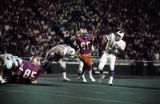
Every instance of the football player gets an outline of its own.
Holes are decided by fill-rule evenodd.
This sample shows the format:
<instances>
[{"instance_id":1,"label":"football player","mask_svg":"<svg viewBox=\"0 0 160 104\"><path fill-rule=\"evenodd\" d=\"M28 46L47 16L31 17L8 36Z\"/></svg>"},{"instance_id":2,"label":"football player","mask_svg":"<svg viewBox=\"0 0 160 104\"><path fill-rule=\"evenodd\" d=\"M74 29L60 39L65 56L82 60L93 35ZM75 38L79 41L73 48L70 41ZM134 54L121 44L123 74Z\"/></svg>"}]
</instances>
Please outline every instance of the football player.
<instances>
[{"instance_id":1,"label":"football player","mask_svg":"<svg viewBox=\"0 0 160 104\"><path fill-rule=\"evenodd\" d=\"M7 83L5 82L7 81L3 78L3 74L1 70L0 75L0 80L1 84Z\"/></svg>"},{"instance_id":2,"label":"football player","mask_svg":"<svg viewBox=\"0 0 160 104\"><path fill-rule=\"evenodd\" d=\"M77 52L78 55L80 60L79 63L79 68L78 73L80 78L81 77L83 82L87 82L86 77L85 79L85 74L86 70L89 70L89 77L92 82L95 82L95 80L92 75L92 66L91 55L91 51L94 50L92 43L92 42L94 38L93 39L93 34L88 34L87 30L84 28L80 29L80 32L77 34L76 41L79 47L79 50Z\"/></svg>"},{"instance_id":3,"label":"football player","mask_svg":"<svg viewBox=\"0 0 160 104\"><path fill-rule=\"evenodd\" d=\"M40 64L37 64L41 62L34 63L37 65L35 65L30 62L26 60L22 60L22 59L16 56L14 56L10 54L3 54L2 53L1 58L4 62L3 67L4 65L4 69L7 73L6 78L7 76L7 81L10 82L12 82L25 83L27 79L27 83L29 83L33 84L37 83L37 79L41 71L41 69ZM8 73L9 71L9 75Z\"/></svg>"},{"instance_id":4,"label":"football player","mask_svg":"<svg viewBox=\"0 0 160 104\"><path fill-rule=\"evenodd\" d=\"M14 66L15 65L13 59L12 61L13 55L12 54L4 53L6 54L2 54L0 55L1 63L1 69L0 80L2 84L8 82L3 78L4 76L4 69L5 69L9 70L13 68Z\"/></svg>"},{"instance_id":5,"label":"football player","mask_svg":"<svg viewBox=\"0 0 160 104\"><path fill-rule=\"evenodd\" d=\"M39 82L37 80L42 70L42 69L39 63L41 63L37 61L37 63L33 64L30 62L26 60L22 60L21 64L20 62L20 67L18 69L17 75L19 78L19 82L21 83L25 83L36 84Z\"/></svg>"},{"instance_id":6,"label":"football player","mask_svg":"<svg viewBox=\"0 0 160 104\"><path fill-rule=\"evenodd\" d=\"M75 54L75 49L74 49L71 47L67 45L58 45L50 49L46 55L44 62L43 61L44 64L49 62L54 61L60 64L60 66L62 69L62 79L65 81L71 81L68 77L67 79L66 72L66 62L64 62L63 57L74 58Z\"/></svg>"},{"instance_id":7,"label":"football player","mask_svg":"<svg viewBox=\"0 0 160 104\"><path fill-rule=\"evenodd\" d=\"M37 51L36 51L32 57L31 56L30 61L32 64L40 66L41 65L40 61L41 63L41 58L39 57L39 53L41 52Z\"/></svg>"},{"instance_id":8,"label":"football player","mask_svg":"<svg viewBox=\"0 0 160 104\"><path fill-rule=\"evenodd\" d=\"M119 30L116 34L112 33L109 35L107 35L103 37L103 42L106 44L105 49L103 55L101 57L100 62L98 68L101 74L100 81L106 76L103 73L103 69L106 63L109 62L110 62L110 67L109 80L108 84L110 85L114 85L113 84L112 80L113 82L114 73L114 69L115 65L116 57L118 54L124 54L124 50L126 46L125 40L124 42L122 39L124 37L124 33L123 33L120 31Z\"/></svg>"}]
</instances>

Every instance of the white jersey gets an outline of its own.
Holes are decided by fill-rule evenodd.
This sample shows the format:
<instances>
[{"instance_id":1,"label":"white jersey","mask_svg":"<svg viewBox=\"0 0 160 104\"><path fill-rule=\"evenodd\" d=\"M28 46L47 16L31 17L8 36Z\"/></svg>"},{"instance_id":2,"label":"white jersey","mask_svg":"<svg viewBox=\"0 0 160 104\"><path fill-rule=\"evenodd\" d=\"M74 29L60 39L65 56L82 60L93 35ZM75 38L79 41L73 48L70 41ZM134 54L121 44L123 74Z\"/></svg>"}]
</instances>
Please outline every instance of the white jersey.
<instances>
[{"instance_id":1,"label":"white jersey","mask_svg":"<svg viewBox=\"0 0 160 104\"><path fill-rule=\"evenodd\" d=\"M59 53L62 57L68 55L75 55L75 51L72 47L65 45L58 45L50 49L46 56L45 61L47 59L48 55L54 56L55 53Z\"/></svg>"},{"instance_id":2,"label":"white jersey","mask_svg":"<svg viewBox=\"0 0 160 104\"><path fill-rule=\"evenodd\" d=\"M4 54L0 55L0 56L3 60L4 62L4 66L8 69L10 69L14 67L17 67L21 64L22 60L22 59L16 56L14 56L10 54ZM14 66L13 67L13 65L14 65Z\"/></svg>"},{"instance_id":3,"label":"white jersey","mask_svg":"<svg viewBox=\"0 0 160 104\"><path fill-rule=\"evenodd\" d=\"M118 54L119 54L119 50L117 49L113 50L113 48L116 44L117 45L123 50L125 49L126 45L125 41L121 40L117 41L115 39L115 35L113 33L109 35L106 35L106 37L108 41L107 46L106 44L105 52L111 54L115 54L113 55Z\"/></svg>"},{"instance_id":4,"label":"white jersey","mask_svg":"<svg viewBox=\"0 0 160 104\"><path fill-rule=\"evenodd\" d=\"M70 47L66 45L58 45L54 47L49 50L49 53L52 53L59 52L61 56L65 56L67 52L67 51Z\"/></svg>"}]
</instances>

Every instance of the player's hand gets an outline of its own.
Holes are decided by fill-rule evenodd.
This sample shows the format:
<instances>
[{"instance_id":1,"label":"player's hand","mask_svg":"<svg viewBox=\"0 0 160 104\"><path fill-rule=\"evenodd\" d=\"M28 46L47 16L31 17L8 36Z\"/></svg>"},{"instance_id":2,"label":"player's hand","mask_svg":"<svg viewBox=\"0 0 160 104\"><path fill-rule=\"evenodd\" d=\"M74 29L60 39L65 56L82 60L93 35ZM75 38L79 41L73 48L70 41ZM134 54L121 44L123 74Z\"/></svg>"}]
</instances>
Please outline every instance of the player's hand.
<instances>
[{"instance_id":1,"label":"player's hand","mask_svg":"<svg viewBox=\"0 0 160 104\"><path fill-rule=\"evenodd\" d=\"M96 51L94 50L92 50L91 53L96 53Z\"/></svg>"},{"instance_id":2,"label":"player's hand","mask_svg":"<svg viewBox=\"0 0 160 104\"><path fill-rule=\"evenodd\" d=\"M112 48L108 47L108 51L112 51Z\"/></svg>"},{"instance_id":3,"label":"player's hand","mask_svg":"<svg viewBox=\"0 0 160 104\"><path fill-rule=\"evenodd\" d=\"M31 84L38 84L38 81L36 80L32 81L31 80Z\"/></svg>"},{"instance_id":4,"label":"player's hand","mask_svg":"<svg viewBox=\"0 0 160 104\"><path fill-rule=\"evenodd\" d=\"M114 46L114 49L118 49L119 47L116 43Z\"/></svg>"},{"instance_id":5,"label":"player's hand","mask_svg":"<svg viewBox=\"0 0 160 104\"><path fill-rule=\"evenodd\" d=\"M77 38L78 37L82 35L79 33L76 34Z\"/></svg>"},{"instance_id":6,"label":"player's hand","mask_svg":"<svg viewBox=\"0 0 160 104\"><path fill-rule=\"evenodd\" d=\"M75 56L77 58L79 58L79 54L80 52L81 51L77 50Z\"/></svg>"}]
</instances>

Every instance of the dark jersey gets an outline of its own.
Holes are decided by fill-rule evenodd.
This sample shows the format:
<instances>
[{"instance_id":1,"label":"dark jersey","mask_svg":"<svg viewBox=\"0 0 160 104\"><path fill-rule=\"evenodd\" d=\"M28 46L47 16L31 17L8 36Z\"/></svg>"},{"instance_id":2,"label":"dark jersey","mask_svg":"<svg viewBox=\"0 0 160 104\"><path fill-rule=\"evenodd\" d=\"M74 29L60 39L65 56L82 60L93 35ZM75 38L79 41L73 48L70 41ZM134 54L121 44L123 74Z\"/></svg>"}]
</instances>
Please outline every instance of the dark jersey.
<instances>
[{"instance_id":1,"label":"dark jersey","mask_svg":"<svg viewBox=\"0 0 160 104\"><path fill-rule=\"evenodd\" d=\"M81 55L82 54L89 54L91 52L92 42L93 38L93 34L88 34L87 38L84 38L80 36L78 36L76 40L77 40L77 44L79 45Z\"/></svg>"},{"instance_id":2,"label":"dark jersey","mask_svg":"<svg viewBox=\"0 0 160 104\"><path fill-rule=\"evenodd\" d=\"M29 79L33 81L36 80L37 80L38 76L39 76L41 71L41 67L40 66L36 66L36 65L30 63L29 61L23 60L21 64L21 66L18 71L18 72L22 78L23 77L25 79Z\"/></svg>"}]
</instances>

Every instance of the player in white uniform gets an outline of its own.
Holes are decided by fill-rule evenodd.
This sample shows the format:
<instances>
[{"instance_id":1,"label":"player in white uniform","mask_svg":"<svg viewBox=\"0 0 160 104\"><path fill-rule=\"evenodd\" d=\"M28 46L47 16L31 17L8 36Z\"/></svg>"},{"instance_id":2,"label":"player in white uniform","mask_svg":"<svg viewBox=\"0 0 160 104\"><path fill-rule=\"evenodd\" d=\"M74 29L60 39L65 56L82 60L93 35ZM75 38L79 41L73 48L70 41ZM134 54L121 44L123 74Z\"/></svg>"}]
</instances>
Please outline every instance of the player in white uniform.
<instances>
[{"instance_id":1,"label":"player in white uniform","mask_svg":"<svg viewBox=\"0 0 160 104\"><path fill-rule=\"evenodd\" d=\"M0 58L3 62L2 61L3 64L1 68L4 67L4 62L6 65L7 61L6 63L6 57L13 56L10 54L2 54L1 53ZM5 79L3 79L3 71L2 69L0 76L0 80L1 84L6 83Z\"/></svg>"},{"instance_id":2,"label":"player in white uniform","mask_svg":"<svg viewBox=\"0 0 160 104\"><path fill-rule=\"evenodd\" d=\"M22 61L22 59L18 58L20 57L14 56L11 54L1 54L0 57L3 62L3 65L2 65L4 69L9 70L13 68L18 68L18 67ZM0 74L0 79L1 83L5 83L5 81ZM3 74L3 71L2 72Z\"/></svg>"},{"instance_id":3,"label":"player in white uniform","mask_svg":"<svg viewBox=\"0 0 160 104\"><path fill-rule=\"evenodd\" d=\"M109 35L106 35L103 39L104 43L106 43L106 45L103 55L101 57L100 62L98 68L101 74L100 81L106 76L103 73L103 69L106 63L109 62L110 62L110 67L109 80L108 84L111 85L113 85L112 81L113 81L114 74L114 70L116 58L116 55L124 53L124 50L126 46L125 40L124 42L122 39L124 37L124 33L123 33L119 31L115 34L113 33Z\"/></svg>"},{"instance_id":4,"label":"player in white uniform","mask_svg":"<svg viewBox=\"0 0 160 104\"><path fill-rule=\"evenodd\" d=\"M63 61L63 57L73 58L75 55L75 49L72 48L72 47L65 45L58 45L50 49L48 53L46 55L45 59L43 63L48 63L50 61L55 61L60 64L60 66L62 69L62 79L66 81L70 81L70 79L66 77L66 62Z\"/></svg>"}]
</instances>

